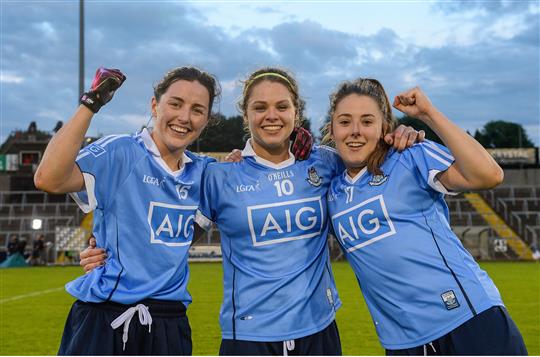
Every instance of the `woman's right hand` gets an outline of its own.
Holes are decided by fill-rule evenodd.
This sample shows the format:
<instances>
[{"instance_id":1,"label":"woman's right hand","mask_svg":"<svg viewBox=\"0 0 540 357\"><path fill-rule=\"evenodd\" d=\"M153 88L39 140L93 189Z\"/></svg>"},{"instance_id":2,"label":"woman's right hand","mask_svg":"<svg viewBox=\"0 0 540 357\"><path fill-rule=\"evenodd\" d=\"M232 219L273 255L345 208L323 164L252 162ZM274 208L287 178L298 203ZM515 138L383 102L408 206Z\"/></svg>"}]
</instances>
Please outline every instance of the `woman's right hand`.
<instances>
[{"instance_id":1,"label":"woman's right hand","mask_svg":"<svg viewBox=\"0 0 540 357\"><path fill-rule=\"evenodd\" d=\"M96 241L94 237L89 238L89 246L79 254L80 260L80 266L84 268L85 273L89 273L94 269L105 264L105 260L107 257L105 250L101 248L96 248Z\"/></svg>"},{"instance_id":2,"label":"woman's right hand","mask_svg":"<svg viewBox=\"0 0 540 357\"><path fill-rule=\"evenodd\" d=\"M111 69L100 67L96 71L90 90L81 96L80 103L90 109L93 113L97 113L100 109L103 106L111 100L115 92L123 83L126 79L126 77L119 69Z\"/></svg>"},{"instance_id":3,"label":"woman's right hand","mask_svg":"<svg viewBox=\"0 0 540 357\"><path fill-rule=\"evenodd\" d=\"M242 161L242 151L238 149L233 149L230 153L225 156L224 161L225 162L238 162Z\"/></svg>"}]
</instances>

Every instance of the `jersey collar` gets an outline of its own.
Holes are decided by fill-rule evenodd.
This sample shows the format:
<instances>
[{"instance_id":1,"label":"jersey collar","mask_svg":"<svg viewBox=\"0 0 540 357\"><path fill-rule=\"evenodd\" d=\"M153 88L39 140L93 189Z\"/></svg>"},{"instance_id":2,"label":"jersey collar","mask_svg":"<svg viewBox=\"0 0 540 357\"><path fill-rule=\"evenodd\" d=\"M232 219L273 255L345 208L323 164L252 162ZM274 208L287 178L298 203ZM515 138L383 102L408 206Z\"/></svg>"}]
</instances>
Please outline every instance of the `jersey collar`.
<instances>
[{"instance_id":1,"label":"jersey collar","mask_svg":"<svg viewBox=\"0 0 540 357\"><path fill-rule=\"evenodd\" d=\"M344 174L344 178L346 182L350 184L354 184L364 175L367 170L367 166L366 166L353 178L350 177L347 170L345 170Z\"/></svg>"},{"instance_id":2,"label":"jersey collar","mask_svg":"<svg viewBox=\"0 0 540 357\"><path fill-rule=\"evenodd\" d=\"M295 158L289 148L289 158L282 162L277 164L262 158L257 155L254 150L251 144L251 138L247 140L245 147L242 152L242 157L253 157L257 163L270 168L277 169L282 169L289 166L293 165L295 162Z\"/></svg>"},{"instance_id":3,"label":"jersey collar","mask_svg":"<svg viewBox=\"0 0 540 357\"><path fill-rule=\"evenodd\" d=\"M146 149L152 154L155 161L165 170L171 175L178 176L183 170L186 164L192 162L192 159L187 156L185 152L183 153L182 162L182 167L175 171L172 171L166 164L162 158L157 146L154 141L149 130L147 128L143 128L139 134L142 140L142 142Z\"/></svg>"}]
</instances>

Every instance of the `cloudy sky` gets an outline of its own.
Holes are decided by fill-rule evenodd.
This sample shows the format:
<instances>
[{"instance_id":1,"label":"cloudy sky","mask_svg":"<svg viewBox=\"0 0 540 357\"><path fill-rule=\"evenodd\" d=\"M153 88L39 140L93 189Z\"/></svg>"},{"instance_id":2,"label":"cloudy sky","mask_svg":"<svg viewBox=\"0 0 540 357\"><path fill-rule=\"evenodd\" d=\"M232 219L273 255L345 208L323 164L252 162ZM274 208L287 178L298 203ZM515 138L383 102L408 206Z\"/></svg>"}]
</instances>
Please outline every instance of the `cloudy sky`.
<instances>
[{"instance_id":1,"label":"cloudy sky","mask_svg":"<svg viewBox=\"0 0 540 357\"><path fill-rule=\"evenodd\" d=\"M277 65L290 69L299 79L302 94L307 102L307 114L316 130L326 115L329 94L341 80L362 76L380 79L391 97L415 85L422 87L437 106L463 128L473 131L491 120L500 119L522 123L535 144L540 146L540 27L540 7L537 1L295 1L128 1L85 0L86 53L85 74L87 88L97 66L120 68L128 78L113 100L94 119L89 131L91 135L132 132L147 122L153 84L170 68L182 65L196 65L216 75L221 81L223 93L218 109L227 116L236 115L235 102L240 93L240 82L249 72L263 65ZM51 130L59 120L67 121L78 103L78 1L19 1L1 0L1 110L0 142L15 129L26 129L30 121L36 121L39 129Z\"/></svg>"}]
</instances>

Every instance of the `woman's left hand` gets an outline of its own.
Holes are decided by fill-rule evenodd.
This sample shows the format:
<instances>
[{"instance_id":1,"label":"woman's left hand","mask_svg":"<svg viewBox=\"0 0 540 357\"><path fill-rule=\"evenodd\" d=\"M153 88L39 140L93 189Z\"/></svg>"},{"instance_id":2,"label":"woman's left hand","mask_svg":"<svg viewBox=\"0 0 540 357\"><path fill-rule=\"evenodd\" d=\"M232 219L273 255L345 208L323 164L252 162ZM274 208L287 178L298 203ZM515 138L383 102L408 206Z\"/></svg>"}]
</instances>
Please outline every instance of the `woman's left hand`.
<instances>
[{"instance_id":1,"label":"woman's left hand","mask_svg":"<svg viewBox=\"0 0 540 357\"><path fill-rule=\"evenodd\" d=\"M417 118L425 122L427 120L431 117L433 112L435 108L429 99L422 91L419 87L415 87L398 95L394 99L393 107L399 110L405 114L412 117Z\"/></svg>"}]
</instances>

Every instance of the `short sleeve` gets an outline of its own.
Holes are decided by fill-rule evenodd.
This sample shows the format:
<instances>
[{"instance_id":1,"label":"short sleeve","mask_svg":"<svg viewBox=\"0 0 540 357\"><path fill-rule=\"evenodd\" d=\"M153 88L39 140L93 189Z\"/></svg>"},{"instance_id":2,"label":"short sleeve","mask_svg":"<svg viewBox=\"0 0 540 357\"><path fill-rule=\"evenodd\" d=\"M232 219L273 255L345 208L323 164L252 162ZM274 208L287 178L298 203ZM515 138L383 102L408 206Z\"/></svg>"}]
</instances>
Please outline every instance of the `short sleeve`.
<instances>
[{"instance_id":1,"label":"short sleeve","mask_svg":"<svg viewBox=\"0 0 540 357\"><path fill-rule=\"evenodd\" d=\"M218 161L214 158L209 156L206 156L205 159L205 168L209 165L207 164L215 163Z\"/></svg>"},{"instance_id":2,"label":"short sleeve","mask_svg":"<svg viewBox=\"0 0 540 357\"><path fill-rule=\"evenodd\" d=\"M213 192L214 185L213 184L213 172L212 167L219 164L215 163L208 166L202 176L201 183L200 196L201 194L199 207L196 214L195 221L200 227L207 231L211 229L215 218L212 197L214 197Z\"/></svg>"},{"instance_id":3,"label":"short sleeve","mask_svg":"<svg viewBox=\"0 0 540 357\"><path fill-rule=\"evenodd\" d=\"M83 175L85 186L84 191L71 193L71 196L83 211L87 213L97 208L103 209L107 207L121 183L123 182L129 173L134 160L134 155L128 151L133 150L132 146L132 142L129 135L115 136L105 137L87 146L80 151L76 161Z\"/></svg>"},{"instance_id":4,"label":"short sleeve","mask_svg":"<svg viewBox=\"0 0 540 357\"><path fill-rule=\"evenodd\" d=\"M411 148L405 151L402 157L409 166L417 172L419 181L424 189L430 189L445 194L458 194L453 192L448 191L437 178L437 174L445 171L452 165L455 160L449 150L444 146L428 140L415 145Z\"/></svg>"}]
</instances>

